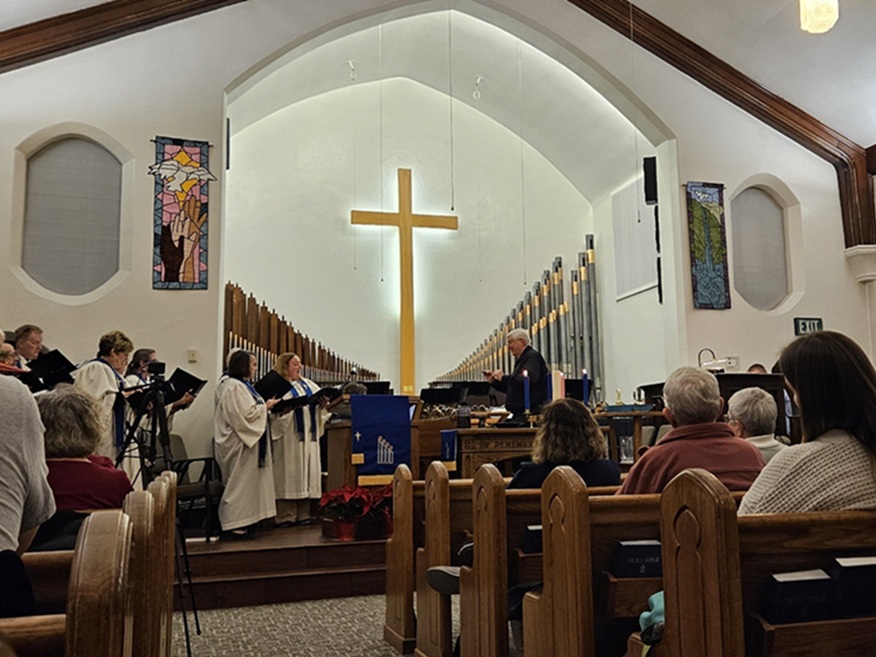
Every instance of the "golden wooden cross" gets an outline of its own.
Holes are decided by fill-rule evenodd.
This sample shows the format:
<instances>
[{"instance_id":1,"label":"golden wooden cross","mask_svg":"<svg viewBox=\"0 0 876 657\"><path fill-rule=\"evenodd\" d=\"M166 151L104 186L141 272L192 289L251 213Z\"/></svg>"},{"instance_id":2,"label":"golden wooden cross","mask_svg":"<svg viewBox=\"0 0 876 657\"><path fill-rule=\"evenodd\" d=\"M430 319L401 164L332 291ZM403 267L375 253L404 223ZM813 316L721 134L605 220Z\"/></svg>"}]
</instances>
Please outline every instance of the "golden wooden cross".
<instances>
[{"instance_id":1,"label":"golden wooden cross","mask_svg":"<svg viewBox=\"0 0 876 657\"><path fill-rule=\"evenodd\" d=\"M411 170L399 168L398 173L399 211L395 213L351 210L351 224L394 226L399 227L400 272L401 290L400 339L401 394L414 394L415 372L415 333L414 326L412 229L416 227L453 229L458 229L458 216L412 214Z\"/></svg>"}]
</instances>

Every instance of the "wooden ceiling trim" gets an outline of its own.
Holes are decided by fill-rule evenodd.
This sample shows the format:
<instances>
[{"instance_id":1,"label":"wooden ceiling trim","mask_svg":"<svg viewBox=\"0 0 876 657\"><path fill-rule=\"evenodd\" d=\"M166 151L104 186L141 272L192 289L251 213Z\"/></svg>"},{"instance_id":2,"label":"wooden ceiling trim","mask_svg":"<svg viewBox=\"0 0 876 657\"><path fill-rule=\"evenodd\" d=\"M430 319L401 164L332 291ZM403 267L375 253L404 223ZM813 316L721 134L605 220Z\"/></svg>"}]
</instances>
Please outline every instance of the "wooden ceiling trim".
<instances>
[{"instance_id":1,"label":"wooden ceiling trim","mask_svg":"<svg viewBox=\"0 0 876 657\"><path fill-rule=\"evenodd\" d=\"M138 32L237 3L244 0L114 0L108 2L0 32L0 72L11 70Z\"/></svg>"},{"instance_id":2,"label":"wooden ceiling trim","mask_svg":"<svg viewBox=\"0 0 876 657\"><path fill-rule=\"evenodd\" d=\"M876 243L876 213L872 183L868 174L866 150L795 106L764 88L742 73L640 9L623 0L568 0L573 4L628 38L632 34L635 43L760 120L832 164L837 172L846 247Z\"/></svg>"}]
</instances>

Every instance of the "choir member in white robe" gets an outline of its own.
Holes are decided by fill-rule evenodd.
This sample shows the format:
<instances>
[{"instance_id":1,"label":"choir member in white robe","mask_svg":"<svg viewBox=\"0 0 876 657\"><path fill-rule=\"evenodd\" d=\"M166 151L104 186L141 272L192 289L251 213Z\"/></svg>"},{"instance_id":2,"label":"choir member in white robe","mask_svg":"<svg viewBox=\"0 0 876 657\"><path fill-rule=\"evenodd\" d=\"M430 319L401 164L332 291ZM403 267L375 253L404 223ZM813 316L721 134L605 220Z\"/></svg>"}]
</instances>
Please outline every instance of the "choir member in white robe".
<instances>
[{"instance_id":1,"label":"choir member in white robe","mask_svg":"<svg viewBox=\"0 0 876 657\"><path fill-rule=\"evenodd\" d=\"M100 406L101 428L101 436L95 453L115 460L125 438L125 406L122 392L126 386L123 374L134 344L123 332L115 330L101 336L97 357L86 362L73 373L74 386L88 393L97 400Z\"/></svg>"},{"instance_id":2,"label":"choir member in white robe","mask_svg":"<svg viewBox=\"0 0 876 657\"><path fill-rule=\"evenodd\" d=\"M271 414L270 418L273 443L273 466L277 511L276 522L281 525L302 524L310 521L311 499L320 499L322 491L321 480L322 472L319 441L329 414L325 409L325 403L296 409L281 416ZM319 391L320 386L301 375L302 365L300 357L292 353L285 353L278 357L274 370L290 382L291 389L282 399L311 395Z\"/></svg>"},{"instance_id":3,"label":"choir member in white robe","mask_svg":"<svg viewBox=\"0 0 876 657\"><path fill-rule=\"evenodd\" d=\"M276 510L267 414L277 400L273 399L264 401L255 390L251 382L257 371L256 357L248 351L240 350L230 356L227 373L220 380L217 387L214 423L214 435L216 458L221 470L225 487L219 506L219 520L228 538L254 537L255 525L260 521L275 516Z\"/></svg>"}]
</instances>

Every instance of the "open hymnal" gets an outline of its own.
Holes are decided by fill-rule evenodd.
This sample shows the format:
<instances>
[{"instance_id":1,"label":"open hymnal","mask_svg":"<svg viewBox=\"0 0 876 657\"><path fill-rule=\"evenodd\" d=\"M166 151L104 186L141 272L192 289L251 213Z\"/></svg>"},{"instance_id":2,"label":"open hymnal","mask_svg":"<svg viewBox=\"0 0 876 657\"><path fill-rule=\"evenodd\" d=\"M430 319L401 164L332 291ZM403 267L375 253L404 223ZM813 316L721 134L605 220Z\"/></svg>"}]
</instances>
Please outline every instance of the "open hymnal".
<instances>
[{"instance_id":1,"label":"open hymnal","mask_svg":"<svg viewBox=\"0 0 876 657\"><path fill-rule=\"evenodd\" d=\"M254 384L258 393L266 400L274 398L282 400L272 407L272 412L279 414L307 405L314 405L319 403L324 399L330 401L340 396L340 390L333 387L322 388L310 395L303 395L289 399L281 399L292 389L292 384L277 372L271 371Z\"/></svg>"}]
</instances>

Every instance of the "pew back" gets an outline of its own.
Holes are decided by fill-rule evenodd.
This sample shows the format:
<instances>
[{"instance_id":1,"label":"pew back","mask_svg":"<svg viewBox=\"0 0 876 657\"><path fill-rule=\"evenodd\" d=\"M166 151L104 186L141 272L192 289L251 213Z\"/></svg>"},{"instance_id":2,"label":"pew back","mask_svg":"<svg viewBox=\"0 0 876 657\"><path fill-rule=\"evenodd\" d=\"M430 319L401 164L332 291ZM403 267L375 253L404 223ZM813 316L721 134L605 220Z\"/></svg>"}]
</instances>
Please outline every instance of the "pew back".
<instances>
[{"instance_id":1,"label":"pew back","mask_svg":"<svg viewBox=\"0 0 876 657\"><path fill-rule=\"evenodd\" d=\"M862 511L738 516L731 495L714 476L702 470L692 470L679 474L665 489L661 506L667 624L665 638L673 656L697 654L707 657L743 657L747 654L780 657L814 657L818 655L864 655L871 650L873 618L771 626L754 613L758 610L764 582L770 573L826 567L831 557L876 553L876 512ZM746 650L746 633L750 642Z\"/></svg>"}]
</instances>

